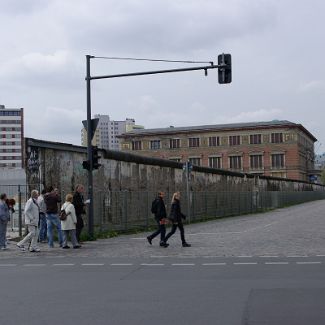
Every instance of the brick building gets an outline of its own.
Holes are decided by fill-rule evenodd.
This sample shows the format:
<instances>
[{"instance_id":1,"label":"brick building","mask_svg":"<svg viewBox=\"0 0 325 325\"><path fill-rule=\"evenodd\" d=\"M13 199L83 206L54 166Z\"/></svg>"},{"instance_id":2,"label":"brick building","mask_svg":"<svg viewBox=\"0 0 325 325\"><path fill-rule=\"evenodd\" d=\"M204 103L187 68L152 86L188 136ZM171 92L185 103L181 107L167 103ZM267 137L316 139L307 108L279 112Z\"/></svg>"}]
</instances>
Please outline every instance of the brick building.
<instances>
[{"instance_id":1,"label":"brick building","mask_svg":"<svg viewBox=\"0 0 325 325\"><path fill-rule=\"evenodd\" d=\"M303 180L308 181L314 167L314 144L317 140L310 132L301 125L286 120L282 121L274 121L231 124L182 127L175 127L137 130L121 135L121 151L130 151L142 155L184 162L188 160L194 165L271 176Z\"/></svg>"}]
</instances>

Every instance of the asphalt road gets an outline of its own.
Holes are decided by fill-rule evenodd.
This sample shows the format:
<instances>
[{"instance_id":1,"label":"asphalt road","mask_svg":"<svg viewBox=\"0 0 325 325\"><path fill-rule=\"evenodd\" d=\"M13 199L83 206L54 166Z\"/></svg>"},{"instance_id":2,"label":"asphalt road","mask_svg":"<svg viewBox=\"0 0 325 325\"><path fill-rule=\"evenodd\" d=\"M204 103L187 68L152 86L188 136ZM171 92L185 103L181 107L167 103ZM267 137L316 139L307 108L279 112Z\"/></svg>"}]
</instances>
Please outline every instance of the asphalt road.
<instances>
[{"instance_id":1,"label":"asphalt road","mask_svg":"<svg viewBox=\"0 0 325 325\"><path fill-rule=\"evenodd\" d=\"M13 247L0 255L0 285L1 289L0 324L131 324L202 324L288 325L325 324L325 247L324 216L325 201L318 201L263 214L238 217L186 226L187 240L194 245L190 248L180 248L179 234L175 234L167 249L159 248L157 240L152 247L145 240L146 234L125 236L85 244L81 250L61 250L57 248L50 250L43 245L41 253L34 254L27 252L23 253Z\"/></svg>"}]
</instances>

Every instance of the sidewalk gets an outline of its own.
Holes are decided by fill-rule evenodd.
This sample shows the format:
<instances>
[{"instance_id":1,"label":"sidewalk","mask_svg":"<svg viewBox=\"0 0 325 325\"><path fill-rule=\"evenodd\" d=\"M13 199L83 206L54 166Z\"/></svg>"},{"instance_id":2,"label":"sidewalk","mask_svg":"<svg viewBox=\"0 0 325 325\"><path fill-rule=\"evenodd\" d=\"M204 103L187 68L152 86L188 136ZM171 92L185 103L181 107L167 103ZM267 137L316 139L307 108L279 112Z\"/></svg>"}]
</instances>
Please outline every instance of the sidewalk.
<instances>
[{"instance_id":1,"label":"sidewalk","mask_svg":"<svg viewBox=\"0 0 325 325\"><path fill-rule=\"evenodd\" d=\"M151 232L146 232L127 235L121 235L117 237L81 243L83 248L77 249L63 249L59 247L58 242L54 243L55 248L49 248L46 243L40 243L41 253L22 252L18 249L14 240L9 241L8 250L0 251L0 259L24 256L29 258L38 257L88 257L95 258L126 257L130 258L145 257L194 257L231 256L305 256L325 255L324 222L323 212L325 208L325 200L321 200L259 214L247 215L221 219L189 225L185 223L185 238L193 247L182 248L179 231L168 241L170 247L164 248L159 246L159 238L154 238L152 246L148 243L146 238ZM14 237L14 234L9 233L10 237Z\"/></svg>"}]
</instances>

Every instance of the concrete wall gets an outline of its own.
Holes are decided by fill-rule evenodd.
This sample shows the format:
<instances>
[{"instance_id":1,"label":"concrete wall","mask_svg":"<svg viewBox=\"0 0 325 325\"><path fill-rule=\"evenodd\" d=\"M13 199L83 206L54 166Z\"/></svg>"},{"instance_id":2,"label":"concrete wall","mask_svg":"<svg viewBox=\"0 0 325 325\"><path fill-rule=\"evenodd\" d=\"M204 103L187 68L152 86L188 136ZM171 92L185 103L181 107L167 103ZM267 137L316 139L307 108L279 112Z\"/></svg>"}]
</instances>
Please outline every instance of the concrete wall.
<instances>
[{"instance_id":1,"label":"concrete wall","mask_svg":"<svg viewBox=\"0 0 325 325\"><path fill-rule=\"evenodd\" d=\"M186 177L181 163L160 159L144 157L122 152L106 151L100 153L102 166L94 172L94 201L96 218L95 224L101 227L108 228L115 224L124 229L131 225L139 225L144 226L151 223L150 204L156 192L161 189L167 193L167 203L173 192L177 190L182 191L184 210L186 210ZM258 203L256 193L267 193L276 191L284 193L307 192L318 192L325 196L324 187L319 185L298 181L265 177L254 177L250 175L194 166L191 176L190 183L191 194L190 201L190 210L186 212L192 215L193 220L198 215L203 215L205 210L211 217L230 214L253 212L259 207L264 208L264 204L259 197ZM26 138L26 165L27 183L30 184L30 189L35 188L41 189L45 186L51 185L60 189L63 195L74 190L75 186L80 183L84 184L87 189L87 171L82 168L82 161L86 159L86 148L62 143L49 142ZM227 205L227 212L219 212L215 208L215 202L219 202L218 209ZM265 202L271 200L267 205L276 206L274 199L268 198ZM246 208L243 210L233 209L236 204ZM302 195L300 201L304 199ZM289 205L291 201L286 201Z\"/></svg>"}]
</instances>

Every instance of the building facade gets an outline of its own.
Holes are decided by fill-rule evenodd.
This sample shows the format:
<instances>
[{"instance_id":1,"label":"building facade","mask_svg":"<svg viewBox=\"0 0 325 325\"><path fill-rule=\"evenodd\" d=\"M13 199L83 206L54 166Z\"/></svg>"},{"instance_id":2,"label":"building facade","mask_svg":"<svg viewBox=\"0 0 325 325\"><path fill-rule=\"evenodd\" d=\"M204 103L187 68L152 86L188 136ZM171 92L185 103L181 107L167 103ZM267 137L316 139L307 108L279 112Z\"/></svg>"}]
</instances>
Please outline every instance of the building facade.
<instances>
[{"instance_id":1,"label":"building facade","mask_svg":"<svg viewBox=\"0 0 325 325\"><path fill-rule=\"evenodd\" d=\"M287 121L277 121L246 123L184 127L173 127L157 129L149 129L133 131L120 136L121 142L121 150L130 151L142 155L173 160L181 162L189 161L194 165L236 171L246 173L303 180L309 181L310 174L314 169L314 144L317 140L312 134L301 125Z\"/></svg>"},{"instance_id":2,"label":"building facade","mask_svg":"<svg viewBox=\"0 0 325 325\"><path fill-rule=\"evenodd\" d=\"M0 168L23 168L23 149L24 127L24 112L23 108L7 108L3 105L0 105Z\"/></svg>"},{"instance_id":3,"label":"building facade","mask_svg":"<svg viewBox=\"0 0 325 325\"><path fill-rule=\"evenodd\" d=\"M120 140L117 136L130 131L138 129L143 129L144 127L135 124L135 120L128 118L124 121L116 121L110 120L109 115L102 115L98 114L93 117L99 119L98 125L92 140L92 144L100 148L114 150L119 150L120 146ZM87 146L87 132L84 127L81 132L81 142L82 146Z\"/></svg>"}]
</instances>

